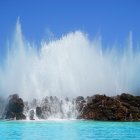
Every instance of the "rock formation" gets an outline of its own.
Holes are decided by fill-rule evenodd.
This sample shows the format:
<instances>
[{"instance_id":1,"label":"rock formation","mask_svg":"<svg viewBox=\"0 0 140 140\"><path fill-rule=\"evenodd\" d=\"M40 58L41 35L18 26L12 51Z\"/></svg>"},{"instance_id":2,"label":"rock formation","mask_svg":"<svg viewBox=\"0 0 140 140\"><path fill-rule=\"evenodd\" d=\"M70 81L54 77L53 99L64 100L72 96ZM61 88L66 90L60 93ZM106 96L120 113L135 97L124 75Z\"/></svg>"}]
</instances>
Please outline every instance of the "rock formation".
<instances>
[{"instance_id":1,"label":"rock formation","mask_svg":"<svg viewBox=\"0 0 140 140\"><path fill-rule=\"evenodd\" d=\"M86 100L87 100L78 116L79 119L89 119L93 120L110 121L139 121L140 119L140 98L139 96L135 96L128 94L122 93L124 94L119 95L115 97L109 97L105 95L95 95L87 98Z\"/></svg>"},{"instance_id":2,"label":"rock formation","mask_svg":"<svg viewBox=\"0 0 140 140\"><path fill-rule=\"evenodd\" d=\"M40 107L36 107L36 114L38 118L43 119L42 112L42 108Z\"/></svg>"},{"instance_id":3,"label":"rock formation","mask_svg":"<svg viewBox=\"0 0 140 140\"><path fill-rule=\"evenodd\" d=\"M26 119L26 116L23 114L24 106L23 100L20 98L19 97L17 94L12 94L14 95L10 95L8 99L8 103L5 109L4 118L7 119L14 119L19 120Z\"/></svg>"},{"instance_id":4,"label":"rock formation","mask_svg":"<svg viewBox=\"0 0 140 140\"><path fill-rule=\"evenodd\" d=\"M9 96L7 105L5 109L5 111L3 115L5 119L14 119L19 120L26 119L26 117L23 113L23 110L29 118L30 120L34 120L35 118L35 114L38 119L59 118L63 119L64 118L70 118L77 117L77 119L82 119L106 121L140 121L140 96L136 96L124 93L123 94L112 97L111 97L104 95L96 95L89 97L89 96L85 98L81 96L76 97L78 98L72 99L66 98L62 100L63 99L58 99L56 96L52 97L52 96L44 98L40 101L36 99L34 99L31 103L25 102L16 94Z\"/></svg>"},{"instance_id":5,"label":"rock formation","mask_svg":"<svg viewBox=\"0 0 140 140\"><path fill-rule=\"evenodd\" d=\"M29 120L35 120L34 117L34 113L35 115L34 110L30 110L29 114L30 114L29 118L31 119Z\"/></svg>"}]
</instances>

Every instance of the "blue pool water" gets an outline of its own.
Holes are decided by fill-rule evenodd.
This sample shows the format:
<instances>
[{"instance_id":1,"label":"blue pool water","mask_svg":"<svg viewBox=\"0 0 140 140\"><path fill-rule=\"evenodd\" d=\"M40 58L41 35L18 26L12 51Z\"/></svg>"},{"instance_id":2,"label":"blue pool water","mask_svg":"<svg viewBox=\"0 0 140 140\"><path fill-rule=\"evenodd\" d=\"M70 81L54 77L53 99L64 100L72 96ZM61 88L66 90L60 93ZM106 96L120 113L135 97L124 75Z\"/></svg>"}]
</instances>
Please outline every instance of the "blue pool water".
<instances>
[{"instance_id":1,"label":"blue pool water","mask_svg":"<svg viewBox=\"0 0 140 140\"><path fill-rule=\"evenodd\" d=\"M140 123L138 122L107 122L87 121L79 121L75 120L71 121L62 121L58 120L60 121L0 121L0 140L140 140Z\"/></svg>"}]
</instances>

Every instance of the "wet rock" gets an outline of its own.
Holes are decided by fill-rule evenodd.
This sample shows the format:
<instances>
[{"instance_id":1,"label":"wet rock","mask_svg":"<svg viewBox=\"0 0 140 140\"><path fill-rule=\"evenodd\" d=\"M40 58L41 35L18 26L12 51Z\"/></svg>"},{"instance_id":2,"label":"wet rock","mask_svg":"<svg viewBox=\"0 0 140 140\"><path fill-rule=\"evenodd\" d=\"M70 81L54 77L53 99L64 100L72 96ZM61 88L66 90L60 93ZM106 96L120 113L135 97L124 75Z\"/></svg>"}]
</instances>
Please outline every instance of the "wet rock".
<instances>
[{"instance_id":1,"label":"wet rock","mask_svg":"<svg viewBox=\"0 0 140 140\"><path fill-rule=\"evenodd\" d=\"M76 98L76 102L83 102L84 101L84 97L83 96L79 96Z\"/></svg>"},{"instance_id":2,"label":"wet rock","mask_svg":"<svg viewBox=\"0 0 140 140\"><path fill-rule=\"evenodd\" d=\"M29 115L30 119L30 120L34 120L34 113L35 115L34 110L30 110L30 117Z\"/></svg>"},{"instance_id":3,"label":"wet rock","mask_svg":"<svg viewBox=\"0 0 140 140\"><path fill-rule=\"evenodd\" d=\"M30 103L26 102L22 102L24 101L16 94L12 95L8 98L7 106L4 112L4 117L2 118L9 119L18 119L16 120L26 119L26 117L23 113L23 109L27 114L28 112L30 120L34 120L34 116L36 112L36 116L40 119L47 119L51 117L57 118L72 118L76 115L78 119L89 119L93 120L110 121L140 121L140 96L136 96L126 93L113 97L111 97L104 95L99 95L99 94L85 98L81 96L76 97L72 101L70 98L66 98L63 100L61 100L55 96L50 96L42 99L41 102L35 99ZM0 98L0 105L1 109L2 100ZM35 111L33 110L35 107Z\"/></svg>"},{"instance_id":4,"label":"wet rock","mask_svg":"<svg viewBox=\"0 0 140 140\"><path fill-rule=\"evenodd\" d=\"M44 101L45 103L49 103L49 97L45 97Z\"/></svg>"},{"instance_id":5,"label":"wet rock","mask_svg":"<svg viewBox=\"0 0 140 140\"><path fill-rule=\"evenodd\" d=\"M26 100L26 102L24 102L24 111L27 112L29 111L30 107L29 108L29 104Z\"/></svg>"},{"instance_id":6,"label":"wet rock","mask_svg":"<svg viewBox=\"0 0 140 140\"><path fill-rule=\"evenodd\" d=\"M36 107L36 114L38 118L42 118L42 108L40 107Z\"/></svg>"},{"instance_id":7,"label":"wet rock","mask_svg":"<svg viewBox=\"0 0 140 140\"><path fill-rule=\"evenodd\" d=\"M77 112L81 112L84 106L85 101L86 102L83 96L79 96L75 99L76 105L76 109L79 111Z\"/></svg>"},{"instance_id":8,"label":"wet rock","mask_svg":"<svg viewBox=\"0 0 140 140\"><path fill-rule=\"evenodd\" d=\"M26 118L26 116L22 113L17 113L16 116L16 120L25 120Z\"/></svg>"},{"instance_id":9,"label":"wet rock","mask_svg":"<svg viewBox=\"0 0 140 140\"><path fill-rule=\"evenodd\" d=\"M17 94L12 94L14 95L10 95L8 99L8 103L6 108L5 111L5 119L15 119L19 120L26 119L26 117L23 113L24 105L23 100L20 98L19 97Z\"/></svg>"},{"instance_id":10,"label":"wet rock","mask_svg":"<svg viewBox=\"0 0 140 140\"><path fill-rule=\"evenodd\" d=\"M109 97L105 95L95 95L87 98L87 103L83 107L78 118L85 119L89 119L107 121L139 121L140 119L140 115L139 100L139 96L138 98L135 96L129 94L125 94L123 93L122 95L115 97Z\"/></svg>"},{"instance_id":11,"label":"wet rock","mask_svg":"<svg viewBox=\"0 0 140 140\"><path fill-rule=\"evenodd\" d=\"M126 93L124 93L119 96L117 96L120 101L123 102L127 103L132 106L134 106L140 108L140 96L136 96Z\"/></svg>"}]
</instances>

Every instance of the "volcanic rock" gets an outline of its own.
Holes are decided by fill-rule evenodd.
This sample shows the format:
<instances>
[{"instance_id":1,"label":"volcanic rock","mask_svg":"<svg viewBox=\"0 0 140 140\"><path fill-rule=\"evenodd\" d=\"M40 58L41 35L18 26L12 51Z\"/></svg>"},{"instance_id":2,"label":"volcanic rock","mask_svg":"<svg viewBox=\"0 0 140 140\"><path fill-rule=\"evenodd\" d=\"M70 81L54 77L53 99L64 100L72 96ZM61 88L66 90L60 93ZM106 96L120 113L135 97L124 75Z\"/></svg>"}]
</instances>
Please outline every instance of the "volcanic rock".
<instances>
[{"instance_id":1,"label":"volcanic rock","mask_svg":"<svg viewBox=\"0 0 140 140\"><path fill-rule=\"evenodd\" d=\"M120 101L123 102L127 103L132 106L140 108L140 96L135 96L127 93L123 93L119 96L117 96Z\"/></svg>"},{"instance_id":2,"label":"volcanic rock","mask_svg":"<svg viewBox=\"0 0 140 140\"><path fill-rule=\"evenodd\" d=\"M134 96L129 94L121 94L120 96L114 97L109 97L105 95L95 95L87 98L87 102L85 106L81 109L80 116L79 114L78 118L83 119L88 119L106 121L139 121L140 119L140 114L139 101L139 97Z\"/></svg>"},{"instance_id":3,"label":"volcanic rock","mask_svg":"<svg viewBox=\"0 0 140 140\"><path fill-rule=\"evenodd\" d=\"M6 108L5 111L5 119L14 119L19 120L26 119L26 117L23 113L24 105L23 100L20 98L19 97L17 94L12 94L14 95L10 95L8 99L8 103Z\"/></svg>"},{"instance_id":4,"label":"volcanic rock","mask_svg":"<svg viewBox=\"0 0 140 140\"><path fill-rule=\"evenodd\" d=\"M34 110L30 110L29 114L30 112L30 117L29 115L30 119L30 120L34 120L34 113L35 115Z\"/></svg>"},{"instance_id":5,"label":"volcanic rock","mask_svg":"<svg viewBox=\"0 0 140 140\"><path fill-rule=\"evenodd\" d=\"M36 114L38 118L42 118L42 108L40 107L36 107Z\"/></svg>"},{"instance_id":6,"label":"volcanic rock","mask_svg":"<svg viewBox=\"0 0 140 140\"><path fill-rule=\"evenodd\" d=\"M83 96L78 96L75 101L76 103L76 108L78 112L81 112L84 106L85 101L86 102Z\"/></svg>"}]
</instances>

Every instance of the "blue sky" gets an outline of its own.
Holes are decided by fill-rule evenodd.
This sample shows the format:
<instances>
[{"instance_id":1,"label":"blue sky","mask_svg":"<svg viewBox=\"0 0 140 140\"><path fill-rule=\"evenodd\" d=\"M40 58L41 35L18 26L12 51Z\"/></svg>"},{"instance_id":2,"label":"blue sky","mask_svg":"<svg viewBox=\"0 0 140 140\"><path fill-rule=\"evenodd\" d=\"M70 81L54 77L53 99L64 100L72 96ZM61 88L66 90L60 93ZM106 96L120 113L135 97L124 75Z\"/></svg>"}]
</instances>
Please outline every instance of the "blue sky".
<instances>
[{"instance_id":1,"label":"blue sky","mask_svg":"<svg viewBox=\"0 0 140 140\"><path fill-rule=\"evenodd\" d=\"M120 42L124 41L128 35L129 31L132 31L133 33L134 40L140 41L140 0L0 0L0 55L5 48L7 39L10 38L14 30L15 24L19 15L22 26L22 30L27 40L34 41L38 44L42 38L46 38L47 34L46 32L49 30L53 33L55 37L59 37L63 34L65 34L71 31L81 30L89 34L90 39L98 33L102 35L103 44L106 45L117 41Z\"/></svg>"}]
</instances>

